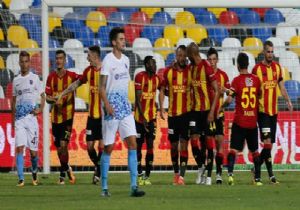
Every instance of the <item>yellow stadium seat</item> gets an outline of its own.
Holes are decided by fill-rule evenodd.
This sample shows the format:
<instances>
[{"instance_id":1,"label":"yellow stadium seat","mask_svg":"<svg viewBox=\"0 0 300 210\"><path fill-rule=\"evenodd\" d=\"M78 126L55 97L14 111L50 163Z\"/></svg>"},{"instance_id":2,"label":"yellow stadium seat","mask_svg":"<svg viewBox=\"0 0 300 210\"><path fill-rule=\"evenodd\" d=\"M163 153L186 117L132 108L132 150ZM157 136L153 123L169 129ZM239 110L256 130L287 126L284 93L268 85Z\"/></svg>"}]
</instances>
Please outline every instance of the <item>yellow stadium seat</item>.
<instances>
[{"instance_id":1,"label":"yellow stadium seat","mask_svg":"<svg viewBox=\"0 0 300 210\"><path fill-rule=\"evenodd\" d=\"M219 18L220 14L224 11L227 11L227 8L207 8L207 10L213 13L214 15L215 13L216 18Z\"/></svg>"},{"instance_id":2,"label":"yellow stadium seat","mask_svg":"<svg viewBox=\"0 0 300 210\"><path fill-rule=\"evenodd\" d=\"M86 24L94 33L98 32L99 27L108 25L107 24L107 21L105 16L102 12L98 11L90 11L86 18Z\"/></svg>"},{"instance_id":3,"label":"yellow stadium seat","mask_svg":"<svg viewBox=\"0 0 300 210\"><path fill-rule=\"evenodd\" d=\"M141 8L141 11L147 14L150 19L152 19L154 14L157 12L160 12L161 10L161 8Z\"/></svg>"},{"instance_id":4,"label":"yellow stadium seat","mask_svg":"<svg viewBox=\"0 0 300 210\"><path fill-rule=\"evenodd\" d=\"M39 48L38 44L35 40L29 39L27 40L25 40L19 44L19 48L24 49L26 49ZM32 51L30 50L28 51L31 56L36 53L38 53L38 51Z\"/></svg>"},{"instance_id":5,"label":"yellow stadium seat","mask_svg":"<svg viewBox=\"0 0 300 210\"><path fill-rule=\"evenodd\" d=\"M290 50L294 52L299 56L300 56L300 36L298 35L299 36L295 36L291 37L290 42L290 46L293 47L297 47L295 48L291 48Z\"/></svg>"},{"instance_id":6,"label":"yellow stadium seat","mask_svg":"<svg viewBox=\"0 0 300 210\"><path fill-rule=\"evenodd\" d=\"M174 46L172 45L170 40L166 38L160 38L156 40L154 44L154 48L173 48ZM161 50L157 49L154 51L162 55L164 57L165 61L168 55L169 54L173 52L173 50L171 49Z\"/></svg>"},{"instance_id":7,"label":"yellow stadium seat","mask_svg":"<svg viewBox=\"0 0 300 210\"><path fill-rule=\"evenodd\" d=\"M134 81L130 80L128 90L128 99L131 104L134 104L135 102L135 86Z\"/></svg>"},{"instance_id":8,"label":"yellow stadium seat","mask_svg":"<svg viewBox=\"0 0 300 210\"><path fill-rule=\"evenodd\" d=\"M246 38L243 43L243 47L246 49L244 50L254 55L255 59L261 51L262 51L263 47L262 41L258 38L252 37L248 38Z\"/></svg>"},{"instance_id":9,"label":"yellow stadium seat","mask_svg":"<svg viewBox=\"0 0 300 210\"><path fill-rule=\"evenodd\" d=\"M28 33L26 29L22 26L16 25L12 25L8 28L7 35L7 40L11 41L14 45L18 45L23 42L23 41L28 39Z\"/></svg>"},{"instance_id":10,"label":"yellow stadium seat","mask_svg":"<svg viewBox=\"0 0 300 210\"><path fill-rule=\"evenodd\" d=\"M180 38L184 38L184 34L182 28L178 26L174 25L167 25L166 27L165 25L164 32L164 38L170 39L172 47L173 45L174 47Z\"/></svg>"},{"instance_id":11,"label":"yellow stadium seat","mask_svg":"<svg viewBox=\"0 0 300 210\"><path fill-rule=\"evenodd\" d=\"M0 40L4 40L5 39L4 34L1 28L0 29Z\"/></svg>"},{"instance_id":12,"label":"yellow stadium seat","mask_svg":"<svg viewBox=\"0 0 300 210\"><path fill-rule=\"evenodd\" d=\"M11 1L11 0L3 0L3 2L9 9Z\"/></svg>"},{"instance_id":13,"label":"yellow stadium seat","mask_svg":"<svg viewBox=\"0 0 300 210\"><path fill-rule=\"evenodd\" d=\"M291 80L291 76L289 71L286 67L282 67L281 65L283 79L284 81Z\"/></svg>"},{"instance_id":14,"label":"yellow stadium seat","mask_svg":"<svg viewBox=\"0 0 300 210\"><path fill-rule=\"evenodd\" d=\"M5 67L5 63L2 57L0 55L0 69L4 69Z\"/></svg>"},{"instance_id":15,"label":"yellow stadium seat","mask_svg":"<svg viewBox=\"0 0 300 210\"><path fill-rule=\"evenodd\" d=\"M49 14L48 24L48 28L49 32L52 32L55 27L61 27L62 25L61 19L58 14L52 13Z\"/></svg>"},{"instance_id":16,"label":"yellow stadium seat","mask_svg":"<svg viewBox=\"0 0 300 210\"><path fill-rule=\"evenodd\" d=\"M185 30L191 25L194 25L195 23L195 19L194 15L190 12L186 11L181 11L183 12L177 12L175 18L175 24L181 27Z\"/></svg>"},{"instance_id":17,"label":"yellow stadium seat","mask_svg":"<svg viewBox=\"0 0 300 210\"><path fill-rule=\"evenodd\" d=\"M86 102L84 103L89 103L89 86L88 84L84 84L82 85L78 88L77 88L76 92L76 96L84 100Z\"/></svg>"},{"instance_id":18,"label":"yellow stadium seat","mask_svg":"<svg viewBox=\"0 0 300 210\"><path fill-rule=\"evenodd\" d=\"M208 37L208 36L206 28L199 24L194 24L196 25L191 26L186 29L186 32L187 38L191 38L192 39L197 43L199 44L203 38L204 39Z\"/></svg>"}]
</instances>

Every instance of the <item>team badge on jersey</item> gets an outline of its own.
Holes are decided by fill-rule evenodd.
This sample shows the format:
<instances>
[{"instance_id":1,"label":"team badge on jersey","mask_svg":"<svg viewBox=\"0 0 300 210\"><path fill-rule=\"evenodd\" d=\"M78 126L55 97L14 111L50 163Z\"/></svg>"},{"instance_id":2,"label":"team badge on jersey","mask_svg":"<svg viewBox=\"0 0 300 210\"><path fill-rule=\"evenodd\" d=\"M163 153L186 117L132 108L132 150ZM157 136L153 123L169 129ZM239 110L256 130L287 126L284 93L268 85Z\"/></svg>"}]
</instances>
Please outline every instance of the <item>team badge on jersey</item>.
<instances>
[{"instance_id":1,"label":"team badge on jersey","mask_svg":"<svg viewBox=\"0 0 300 210\"><path fill-rule=\"evenodd\" d=\"M33 83L33 80L29 80L30 85L34 84Z\"/></svg>"},{"instance_id":2,"label":"team badge on jersey","mask_svg":"<svg viewBox=\"0 0 300 210\"><path fill-rule=\"evenodd\" d=\"M253 86L253 82L252 78L247 77L245 80L245 83L247 87L249 87Z\"/></svg>"}]
</instances>

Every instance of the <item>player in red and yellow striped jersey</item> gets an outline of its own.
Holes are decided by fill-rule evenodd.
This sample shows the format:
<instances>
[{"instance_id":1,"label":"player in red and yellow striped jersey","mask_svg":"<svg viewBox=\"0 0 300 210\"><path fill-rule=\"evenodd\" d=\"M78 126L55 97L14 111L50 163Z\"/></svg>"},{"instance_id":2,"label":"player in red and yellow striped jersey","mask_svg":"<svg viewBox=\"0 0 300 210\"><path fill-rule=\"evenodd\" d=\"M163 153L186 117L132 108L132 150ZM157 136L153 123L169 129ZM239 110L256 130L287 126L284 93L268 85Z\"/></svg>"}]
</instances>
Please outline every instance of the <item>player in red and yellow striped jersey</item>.
<instances>
[{"instance_id":1,"label":"player in red and yellow striped jersey","mask_svg":"<svg viewBox=\"0 0 300 210\"><path fill-rule=\"evenodd\" d=\"M174 174L174 179L173 184L184 185L184 177L187 164L188 156L188 151L187 149L189 137L188 133L189 117L190 112L191 108L191 75L187 65L186 48L184 45L180 45L176 50L176 62L170 67L165 70L164 75L164 79L161 86L160 91L159 99L161 111L161 118L164 119L164 112L163 105L166 88L168 91L169 102L168 113L168 136L171 143L171 158L175 175ZM179 175L178 154L178 147L180 141L180 173Z\"/></svg>"},{"instance_id":2,"label":"player in red and yellow striped jersey","mask_svg":"<svg viewBox=\"0 0 300 210\"><path fill-rule=\"evenodd\" d=\"M198 171L198 176L196 180L197 184L203 183L204 162L201 157L201 152L197 147L200 135L204 134L206 138L205 142L207 151L207 164L206 168L208 172L206 180L206 185L211 185L211 175L213 164L213 160L214 134L215 130L214 117L214 113L217 102L219 98L219 90L213 69L206 60L201 59L199 52L199 47L195 43L191 43L187 48L187 55L191 62L190 70L192 75L192 115L190 122L191 140L191 144L194 151L194 156L196 160L199 170ZM211 88L215 93L215 94L212 100L210 98Z\"/></svg>"},{"instance_id":3,"label":"player in red and yellow striped jersey","mask_svg":"<svg viewBox=\"0 0 300 210\"><path fill-rule=\"evenodd\" d=\"M98 89L99 89L100 74L101 70L100 48L98 45L89 47L87 60L90 62L90 66L85 69L82 76L78 80L71 84L68 88L63 91L59 97L59 99L73 91L82 84L89 83L89 93L85 93L89 95L89 114L86 127L86 134L87 146L88 154L95 167L95 171L93 177L93 183L96 184L100 179L100 166L99 162L101 157L103 145L102 138L102 131L101 126L102 128L101 115L101 102L99 93ZM95 142L99 140L98 151L98 155L95 149Z\"/></svg>"},{"instance_id":4,"label":"player in red and yellow striped jersey","mask_svg":"<svg viewBox=\"0 0 300 210\"><path fill-rule=\"evenodd\" d=\"M153 160L154 156L153 149L153 142L155 138L156 122L156 115L157 109L155 101L156 97L156 92L160 85L160 81L158 76L156 74L156 63L153 56L146 56L144 60L145 71L138 73L135 78L135 91L136 95L135 104L135 121L137 133L137 148L138 170L138 181L139 185L151 185L150 179L149 179L152 168ZM141 162L142 156L142 145L146 139L147 151L145 161L146 167L144 177L143 175Z\"/></svg>"},{"instance_id":5,"label":"player in red and yellow striped jersey","mask_svg":"<svg viewBox=\"0 0 300 210\"><path fill-rule=\"evenodd\" d=\"M258 76L262 84L261 89L262 97L259 101L259 111L258 122L260 130L262 140L264 144L263 149L260 155L262 165L265 161L271 183L278 183L273 173L272 166L272 161L271 154L272 144L275 143L276 137L277 118L278 108L278 101L277 87L279 87L282 95L286 101L289 109L291 111L294 109L285 88L280 65L273 60L274 55L273 52L273 43L270 41L266 41L264 44L264 48L263 52L264 56L264 60L256 65L253 69L252 73Z\"/></svg>"},{"instance_id":6,"label":"player in red and yellow striped jersey","mask_svg":"<svg viewBox=\"0 0 300 210\"><path fill-rule=\"evenodd\" d=\"M216 153L215 157L216 167L216 183L218 184L222 184L222 168L224 155L223 152L224 130L224 113L223 111L219 112L220 109L224 101L224 92L225 90L230 88L230 85L228 77L226 73L220 69L219 69L217 65L218 61L218 53L215 48L210 48L207 53L208 62L209 62L214 71L217 83L220 90L220 96L217 102L215 110L215 120L216 130L215 134L216 146Z\"/></svg>"},{"instance_id":7,"label":"player in red and yellow striped jersey","mask_svg":"<svg viewBox=\"0 0 300 210\"><path fill-rule=\"evenodd\" d=\"M46 99L48 103L52 103L56 102L58 103L52 105L51 117L52 123L52 131L54 138L54 143L57 148L57 153L61 164L60 171L60 175L59 184L64 184L65 174L66 170L71 184L75 184L75 176L73 175L72 170L68 163L69 161L68 145L72 129L74 111L75 103L74 92L69 94L65 97L58 101L57 100L58 96L71 84L79 78L77 74L69 71L64 68L66 61L66 53L62 50L56 50L56 70L49 74L46 84Z\"/></svg>"}]
</instances>

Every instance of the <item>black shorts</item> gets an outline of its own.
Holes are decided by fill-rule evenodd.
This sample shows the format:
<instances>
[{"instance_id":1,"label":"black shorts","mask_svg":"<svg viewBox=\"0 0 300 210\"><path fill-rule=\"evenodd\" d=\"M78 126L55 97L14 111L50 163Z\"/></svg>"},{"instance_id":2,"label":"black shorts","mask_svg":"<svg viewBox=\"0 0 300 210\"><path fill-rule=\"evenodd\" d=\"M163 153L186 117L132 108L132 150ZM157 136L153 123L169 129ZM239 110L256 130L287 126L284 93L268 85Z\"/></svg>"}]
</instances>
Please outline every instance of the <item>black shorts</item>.
<instances>
[{"instance_id":1,"label":"black shorts","mask_svg":"<svg viewBox=\"0 0 300 210\"><path fill-rule=\"evenodd\" d=\"M258 121L261 138L262 142L263 141L269 138L271 139L271 143L275 143L276 139L277 120L277 115L271 116L267 114L259 112L258 117Z\"/></svg>"},{"instance_id":2,"label":"black shorts","mask_svg":"<svg viewBox=\"0 0 300 210\"><path fill-rule=\"evenodd\" d=\"M102 123L101 118L95 119L90 117L89 116L87 120L86 133L86 141L89 141L102 140Z\"/></svg>"},{"instance_id":3,"label":"black shorts","mask_svg":"<svg viewBox=\"0 0 300 210\"><path fill-rule=\"evenodd\" d=\"M195 134L209 136L213 136L215 135L216 127L215 122L213 122L209 123L207 120L209 112L210 111L192 111L191 114L189 125L190 133L191 135Z\"/></svg>"},{"instance_id":4,"label":"black shorts","mask_svg":"<svg viewBox=\"0 0 300 210\"><path fill-rule=\"evenodd\" d=\"M244 146L245 140L246 140L248 147L248 149L252 152L254 152L258 150L258 133L257 128L253 128L251 129L247 128L243 128L234 123L232 125L231 133L231 137L230 148L240 151L242 151Z\"/></svg>"},{"instance_id":5,"label":"black shorts","mask_svg":"<svg viewBox=\"0 0 300 210\"><path fill-rule=\"evenodd\" d=\"M137 142L139 142L143 143L146 137L147 140L154 140L156 135L156 119L149 121L147 126L148 132L146 131L144 126L143 124L136 121L135 122L137 133Z\"/></svg>"},{"instance_id":6,"label":"black shorts","mask_svg":"<svg viewBox=\"0 0 300 210\"><path fill-rule=\"evenodd\" d=\"M60 141L67 141L67 143L70 139L71 133L72 131L73 119L69 119L61 123L52 123L52 131L54 138L54 143L56 147L60 147Z\"/></svg>"},{"instance_id":7,"label":"black shorts","mask_svg":"<svg viewBox=\"0 0 300 210\"><path fill-rule=\"evenodd\" d=\"M219 117L221 118L215 119L215 124L216 128L215 135L224 135L224 117Z\"/></svg>"},{"instance_id":8,"label":"black shorts","mask_svg":"<svg viewBox=\"0 0 300 210\"><path fill-rule=\"evenodd\" d=\"M172 142L176 142L180 140L181 139L185 140L189 140L189 125L190 113L184 113L184 114L177 116L172 117L168 117L168 137L171 143Z\"/></svg>"}]
</instances>

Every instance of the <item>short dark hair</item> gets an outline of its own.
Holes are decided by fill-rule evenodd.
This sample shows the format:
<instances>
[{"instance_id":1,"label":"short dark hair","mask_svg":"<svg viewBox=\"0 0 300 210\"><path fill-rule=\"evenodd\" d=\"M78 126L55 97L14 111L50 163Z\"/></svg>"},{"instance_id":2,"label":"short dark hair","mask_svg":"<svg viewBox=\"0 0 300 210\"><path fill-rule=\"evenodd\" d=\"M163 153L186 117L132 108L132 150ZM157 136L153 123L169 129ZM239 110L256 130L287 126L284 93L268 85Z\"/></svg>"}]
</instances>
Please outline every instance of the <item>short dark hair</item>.
<instances>
[{"instance_id":1,"label":"short dark hair","mask_svg":"<svg viewBox=\"0 0 300 210\"><path fill-rule=\"evenodd\" d=\"M58 50L54 53L56 54L54 55L63 54L65 58L66 56L66 54L64 50Z\"/></svg>"},{"instance_id":2,"label":"short dark hair","mask_svg":"<svg viewBox=\"0 0 300 210\"><path fill-rule=\"evenodd\" d=\"M119 33L125 33L124 28L118 27L114 27L110 32L109 36L111 45L112 43L112 41L116 40Z\"/></svg>"},{"instance_id":3,"label":"short dark hair","mask_svg":"<svg viewBox=\"0 0 300 210\"><path fill-rule=\"evenodd\" d=\"M148 64L150 61L151 60L155 59L152 57L154 56L146 56L144 59L144 65L145 67L147 63Z\"/></svg>"},{"instance_id":4,"label":"short dark hair","mask_svg":"<svg viewBox=\"0 0 300 210\"><path fill-rule=\"evenodd\" d=\"M272 47L273 47L273 43L271 41L267 40L266 42L265 40L263 47L264 47L264 51L265 50L267 46Z\"/></svg>"},{"instance_id":5,"label":"short dark hair","mask_svg":"<svg viewBox=\"0 0 300 210\"><path fill-rule=\"evenodd\" d=\"M238 54L237 61L239 68L243 69L247 69L249 64L249 62L248 55L245 53L242 52Z\"/></svg>"},{"instance_id":6,"label":"short dark hair","mask_svg":"<svg viewBox=\"0 0 300 210\"><path fill-rule=\"evenodd\" d=\"M210 55L215 54L218 59L218 53L216 49L212 47L210 48L209 49L207 53L207 57L212 56Z\"/></svg>"},{"instance_id":7,"label":"short dark hair","mask_svg":"<svg viewBox=\"0 0 300 210\"><path fill-rule=\"evenodd\" d=\"M180 45L176 48L176 52L180 49L184 51L186 51L187 47L184 45Z\"/></svg>"},{"instance_id":8,"label":"short dark hair","mask_svg":"<svg viewBox=\"0 0 300 210\"><path fill-rule=\"evenodd\" d=\"M92 46L91 46L87 49L90 49L88 50L95 53L99 56L97 57L100 57L101 53L100 47L96 45Z\"/></svg>"},{"instance_id":9,"label":"short dark hair","mask_svg":"<svg viewBox=\"0 0 300 210\"><path fill-rule=\"evenodd\" d=\"M30 58L30 54L26 51L21 51L19 54L19 58L22 57L26 57Z\"/></svg>"}]
</instances>

